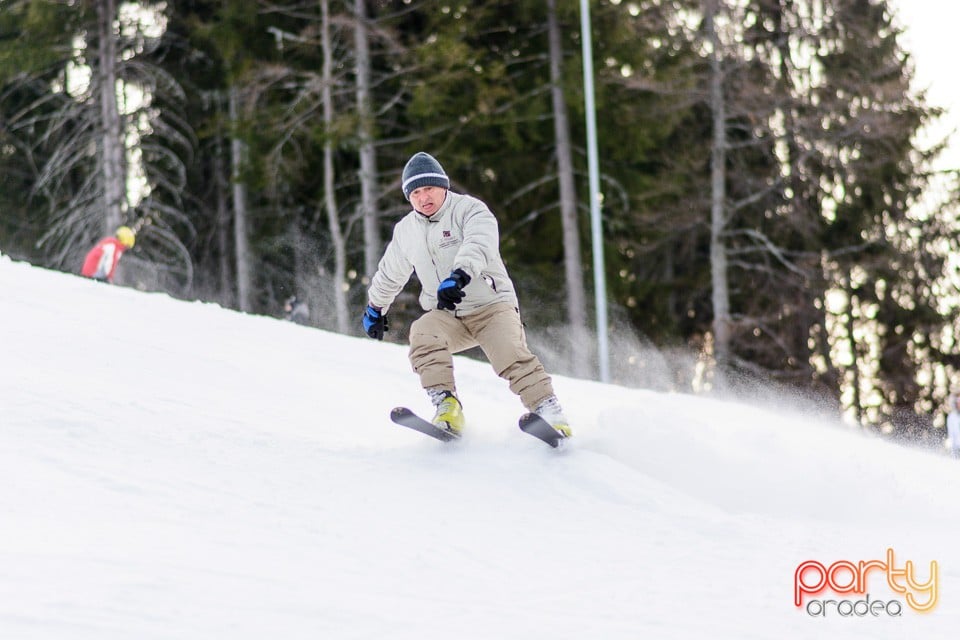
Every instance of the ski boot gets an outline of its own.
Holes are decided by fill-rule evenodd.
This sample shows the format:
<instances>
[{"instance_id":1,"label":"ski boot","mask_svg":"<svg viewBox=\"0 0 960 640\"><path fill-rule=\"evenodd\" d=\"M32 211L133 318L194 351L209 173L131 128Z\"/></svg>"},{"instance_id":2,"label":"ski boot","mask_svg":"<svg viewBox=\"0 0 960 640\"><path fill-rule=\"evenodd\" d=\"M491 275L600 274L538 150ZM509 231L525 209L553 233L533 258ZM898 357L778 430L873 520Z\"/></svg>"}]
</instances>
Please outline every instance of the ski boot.
<instances>
[{"instance_id":1,"label":"ski boot","mask_svg":"<svg viewBox=\"0 0 960 640\"><path fill-rule=\"evenodd\" d=\"M436 390L430 389L428 392L434 405L436 406L436 413L432 421L435 426L458 437L461 435L464 425L464 418L461 404L452 392L444 390Z\"/></svg>"},{"instance_id":2,"label":"ski boot","mask_svg":"<svg viewBox=\"0 0 960 640\"><path fill-rule=\"evenodd\" d=\"M541 417L566 439L572 436L572 430L569 425L569 422L563 413L562 409L556 396L550 395L539 403L533 412Z\"/></svg>"}]
</instances>

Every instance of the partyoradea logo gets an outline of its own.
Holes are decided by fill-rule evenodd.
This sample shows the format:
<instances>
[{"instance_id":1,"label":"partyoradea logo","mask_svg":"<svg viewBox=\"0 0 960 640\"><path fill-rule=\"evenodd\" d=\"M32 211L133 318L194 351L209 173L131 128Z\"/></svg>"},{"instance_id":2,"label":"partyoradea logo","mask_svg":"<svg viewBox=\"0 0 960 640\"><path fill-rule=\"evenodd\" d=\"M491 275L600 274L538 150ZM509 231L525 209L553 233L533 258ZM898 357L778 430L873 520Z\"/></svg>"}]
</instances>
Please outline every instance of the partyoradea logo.
<instances>
[{"instance_id":1,"label":"partyoradea logo","mask_svg":"<svg viewBox=\"0 0 960 640\"><path fill-rule=\"evenodd\" d=\"M839 560L827 566L817 560L808 560L799 564L795 572L794 601L796 607L805 609L806 613L815 617L837 616L841 617L888 616L896 617L904 614L904 600L906 607L920 613L927 613L934 609L938 601L939 568L937 561L931 561L926 581L921 581L913 562L908 560L901 567L897 566L893 548L887 548L885 560L863 560L857 561ZM893 593L891 600L871 596L868 589L882 585L883 580ZM852 594L852 598L828 599L829 592L841 595Z\"/></svg>"}]
</instances>

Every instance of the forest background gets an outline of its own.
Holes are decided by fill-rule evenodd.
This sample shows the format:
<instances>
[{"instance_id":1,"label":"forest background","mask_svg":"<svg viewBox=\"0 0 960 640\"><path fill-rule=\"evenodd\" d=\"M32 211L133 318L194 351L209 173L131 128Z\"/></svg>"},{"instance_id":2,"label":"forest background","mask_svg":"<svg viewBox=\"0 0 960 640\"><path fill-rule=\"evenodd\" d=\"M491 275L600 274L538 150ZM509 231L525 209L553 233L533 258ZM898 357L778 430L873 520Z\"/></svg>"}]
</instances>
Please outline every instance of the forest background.
<instances>
[{"instance_id":1,"label":"forest background","mask_svg":"<svg viewBox=\"0 0 960 640\"><path fill-rule=\"evenodd\" d=\"M410 209L398 188L402 166L420 149L439 158L456 189L487 201L500 222L503 255L518 287L529 336L551 371L584 377L597 375L579 2L564 0L498 2L278 0L119 2L115 0L0 0L0 252L40 266L76 273L87 249L122 223L138 229L138 244L122 260L118 284L275 316L291 294L309 302L313 326L357 336L366 287L396 220ZM610 318L612 382L675 391L744 393L770 387L814 400L857 425L912 442L938 444L943 438L943 404L958 380L957 175L934 166L945 141L918 143L918 133L942 114L911 81L915 71L893 8L886 0L601 0L590 2L606 279ZM390 341L402 342L418 309L414 282L391 311Z\"/></svg>"}]
</instances>

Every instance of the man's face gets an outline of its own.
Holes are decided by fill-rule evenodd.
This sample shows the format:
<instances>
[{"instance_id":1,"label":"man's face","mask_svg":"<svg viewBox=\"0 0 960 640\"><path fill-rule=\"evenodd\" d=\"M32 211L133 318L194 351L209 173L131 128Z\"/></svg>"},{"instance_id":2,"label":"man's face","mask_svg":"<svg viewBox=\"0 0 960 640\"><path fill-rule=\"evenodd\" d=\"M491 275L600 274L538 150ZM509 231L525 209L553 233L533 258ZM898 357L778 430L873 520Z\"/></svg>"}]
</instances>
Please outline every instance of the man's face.
<instances>
[{"instance_id":1,"label":"man's face","mask_svg":"<svg viewBox=\"0 0 960 640\"><path fill-rule=\"evenodd\" d=\"M411 192L409 200L414 209L420 213L428 217L433 215L440 207L444 202L447 190L443 187L431 186L426 186L415 189Z\"/></svg>"}]
</instances>

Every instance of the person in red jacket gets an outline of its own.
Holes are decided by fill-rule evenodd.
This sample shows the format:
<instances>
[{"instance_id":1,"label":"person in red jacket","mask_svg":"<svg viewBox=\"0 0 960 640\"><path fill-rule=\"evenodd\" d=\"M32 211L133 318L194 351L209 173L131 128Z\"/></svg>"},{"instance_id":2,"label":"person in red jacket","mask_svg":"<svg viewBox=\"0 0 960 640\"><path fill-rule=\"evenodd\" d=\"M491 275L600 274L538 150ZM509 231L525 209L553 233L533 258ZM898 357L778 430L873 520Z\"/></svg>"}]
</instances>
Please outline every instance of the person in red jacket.
<instances>
[{"instance_id":1,"label":"person in red jacket","mask_svg":"<svg viewBox=\"0 0 960 640\"><path fill-rule=\"evenodd\" d=\"M120 226L114 236L109 236L102 239L87 253L81 271L81 275L101 281L112 283L117 265L123 253L134 246L135 236L133 230L126 226Z\"/></svg>"}]
</instances>

